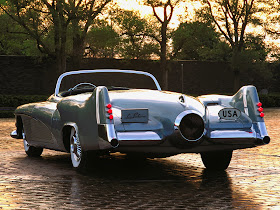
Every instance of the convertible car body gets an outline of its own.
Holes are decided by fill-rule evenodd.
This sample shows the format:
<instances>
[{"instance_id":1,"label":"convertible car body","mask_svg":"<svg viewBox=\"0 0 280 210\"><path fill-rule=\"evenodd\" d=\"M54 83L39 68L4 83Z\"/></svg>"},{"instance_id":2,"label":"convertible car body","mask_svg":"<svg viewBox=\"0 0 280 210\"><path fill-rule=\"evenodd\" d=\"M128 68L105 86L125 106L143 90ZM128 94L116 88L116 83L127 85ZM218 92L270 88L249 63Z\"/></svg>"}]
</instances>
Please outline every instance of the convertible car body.
<instances>
[{"instance_id":1,"label":"convertible car body","mask_svg":"<svg viewBox=\"0 0 280 210\"><path fill-rule=\"evenodd\" d=\"M153 75L141 71L105 69L101 70L82 70L63 73L58 79L54 94L49 97L47 101L23 105L17 108L15 112L16 120L16 130L11 133L12 137L23 140L26 153L30 156L40 156L44 148L67 152L71 153L72 167L81 168L91 161L92 155L101 152L121 152L132 156L153 157L165 157L181 153L199 153L206 168L211 169L225 170L230 162L233 150L254 147L260 145L268 144L270 140L265 125L262 105L259 100L256 88L252 86L243 86L234 96L214 95L204 95L197 98L174 92L162 91L159 84ZM98 73L115 73L140 75L149 77L154 83L156 90L146 89L134 89L119 87L96 86L87 81L88 75L94 76ZM84 81L65 91L61 91L61 84L63 79L75 75L86 75Z\"/></svg>"}]
</instances>

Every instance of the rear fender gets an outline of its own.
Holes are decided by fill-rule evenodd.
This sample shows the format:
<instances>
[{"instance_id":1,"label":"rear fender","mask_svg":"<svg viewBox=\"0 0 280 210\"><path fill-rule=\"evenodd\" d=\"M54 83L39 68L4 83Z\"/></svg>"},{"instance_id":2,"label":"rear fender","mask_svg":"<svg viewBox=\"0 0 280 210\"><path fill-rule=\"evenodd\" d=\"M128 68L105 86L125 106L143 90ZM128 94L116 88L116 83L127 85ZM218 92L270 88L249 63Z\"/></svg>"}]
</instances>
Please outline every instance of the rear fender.
<instances>
[{"instance_id":1,"label":"rear fender","mask_svg":"<svg viewBox=\"0 0 280 210\"><path fill-rule=\"evenodd\" d=\"M96 98L96 120L98 127L98 132L99 138L108 142L110 142L113 147L117 147L118 145L116 138L117 140L117 138L114 125L114 118L110 119L110 116L113 116L113 113L110 113L112 105L109 98L108 89L104 86L100 86L95 89ZM100 144L103 142L101 141L100 143L99 141L100 147L108 147L106 143L104 141L103 143L106 145Z\"/></svg>"},{"instance_id":2,"label":"rear fender","mask_svg":"<svg viewBox=\"0 0 280 210\"><path fill-rule=\"evenodd\" d=\"M263 114L261 110L262 110L261 104L259 98L256 87L252 86L244 86L233 96L230 105L240 110L250 117L249 118L252 120L255 129L257 133L257 138L266 139L267 142L270 142L267 131L262 114Z\"/></svg>"}]
</instances>

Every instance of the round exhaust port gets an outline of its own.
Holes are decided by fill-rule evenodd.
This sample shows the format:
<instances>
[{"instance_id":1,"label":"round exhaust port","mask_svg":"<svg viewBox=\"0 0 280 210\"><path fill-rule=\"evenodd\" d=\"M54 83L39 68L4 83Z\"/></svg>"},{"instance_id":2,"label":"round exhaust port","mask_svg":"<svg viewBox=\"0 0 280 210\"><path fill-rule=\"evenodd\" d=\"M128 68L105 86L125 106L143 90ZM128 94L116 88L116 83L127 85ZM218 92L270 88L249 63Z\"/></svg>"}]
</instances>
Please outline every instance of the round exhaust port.
<instances>
[{"instance_id":1,"label":"round exhaust port","mask_svg":"<svg viewBox=\"0 0 280 210\"><path fill-rule=\"evenodd\" d=\"M196 141L200 139L203 136L204 132L204 122L202 118L198 115L194 113L190 113L190 114L185 115L182 119L180 123L179 128L181 134L186 140L191 141Z\"/></svg>"}]
</instances>

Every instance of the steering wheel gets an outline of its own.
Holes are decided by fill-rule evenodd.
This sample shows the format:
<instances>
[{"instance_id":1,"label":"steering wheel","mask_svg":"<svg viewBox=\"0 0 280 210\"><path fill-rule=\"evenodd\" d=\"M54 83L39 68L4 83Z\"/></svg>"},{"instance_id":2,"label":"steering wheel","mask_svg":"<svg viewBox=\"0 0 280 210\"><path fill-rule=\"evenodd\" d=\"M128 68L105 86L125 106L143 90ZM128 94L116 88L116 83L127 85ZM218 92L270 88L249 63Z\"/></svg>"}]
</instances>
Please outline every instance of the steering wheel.
<instances>
[{"instance_id":1,"label":"steering wheel","mask_svg":"<svg viewBox=\"0 0 280 210\"><path fill-rule=\"evenodd\" d=\"M74 86L74 87L69 89L69 91L72 91L76 89L80 86L84 85L88 85L94 87L95 88L97 87L93 84L89 83L80 83Z\"/></svg>"}]
</instances>

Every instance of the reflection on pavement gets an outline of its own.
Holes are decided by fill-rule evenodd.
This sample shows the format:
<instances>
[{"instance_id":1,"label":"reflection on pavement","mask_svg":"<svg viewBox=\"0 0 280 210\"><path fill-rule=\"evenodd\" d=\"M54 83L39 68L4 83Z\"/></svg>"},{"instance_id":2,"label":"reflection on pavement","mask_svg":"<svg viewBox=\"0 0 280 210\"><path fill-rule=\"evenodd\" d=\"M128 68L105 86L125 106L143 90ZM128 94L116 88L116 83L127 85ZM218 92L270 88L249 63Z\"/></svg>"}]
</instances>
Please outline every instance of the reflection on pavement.
<instances>
[{"instance_id":1,"label":"reflection on pavement","mask_svg":"<svg viewBox=\"0 0 280 210\"><path fill-rule=\"evenodd\" d=\"M14 128L14 120L0 120L1 133L0 138L2 142L0 153L1 157L0 180L0 208L7 209L72 209L76 208L84 209L199 209L241 208L250 209L270 208L275 209L280 208L280 160L279 138L280 134L280 109L267 109L265 120L271 140L271 144L261 147L235 151L229 169L224 172L213 172L205 170L198 154L184 154L162 159L150 159L139 161L133 161L120 154L104 157L94 162L88 170L81 174L72 169L69 154L46 150L41 158L28 158L23 151L21 141L14 140L5 135ZM3 146L3 141L7 146Z\"/></svg>"}]
</instances>

